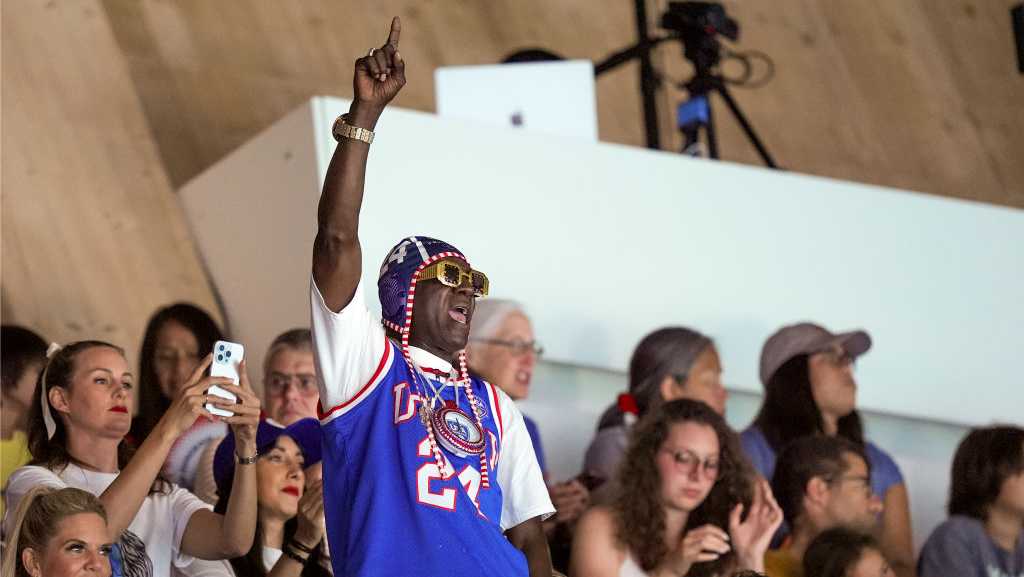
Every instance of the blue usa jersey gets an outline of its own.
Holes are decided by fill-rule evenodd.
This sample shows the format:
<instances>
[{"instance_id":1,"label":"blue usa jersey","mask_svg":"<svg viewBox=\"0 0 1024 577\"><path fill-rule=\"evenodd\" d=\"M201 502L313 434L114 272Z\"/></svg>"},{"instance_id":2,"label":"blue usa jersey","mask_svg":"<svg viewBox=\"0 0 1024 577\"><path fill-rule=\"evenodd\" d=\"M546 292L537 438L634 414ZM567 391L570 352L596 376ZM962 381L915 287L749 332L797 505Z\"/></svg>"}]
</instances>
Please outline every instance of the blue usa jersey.
<instances>
[{"instance_id":1,"label":"blue usa jersey","mask_svg":"<svg viewBox=\"0 0 1024 577\"><path fill-rule=\"evenodd\" d=\"M504 537L504 531L524 521L553 512L521 415L503 392L475 377L470 383L481 412L491 487L482 488L479 455L460 457L443 449L445 480L437 464L419 411L420 403L430 403L435 393L434 408L442 401L457 402L459 409L472 416L473 409L463 387L444 386L448 378L417 370L420 387L398 346L385 338L382 328L370 318L359 296L339 314L328 311L313 286L313 330L321 387L321 411L325 513L328 537L335 575L469 575L527 576L526 558ZM413 349L415 365L454 377L449 364L421 350Z\"/></svg>"}]
</instances>

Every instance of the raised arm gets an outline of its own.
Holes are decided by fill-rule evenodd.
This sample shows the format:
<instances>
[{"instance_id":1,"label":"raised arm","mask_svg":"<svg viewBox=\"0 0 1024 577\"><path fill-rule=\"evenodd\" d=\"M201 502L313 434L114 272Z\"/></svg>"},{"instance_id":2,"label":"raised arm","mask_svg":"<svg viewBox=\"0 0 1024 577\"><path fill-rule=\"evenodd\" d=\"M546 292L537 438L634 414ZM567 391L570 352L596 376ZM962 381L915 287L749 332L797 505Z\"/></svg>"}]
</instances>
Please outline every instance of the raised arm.
<instances>
[{"instance_id":1,"label":"raised arm","mask_svg":"<svg viewBox=\"0 0 1024 577\"><path fill-rule=\"evenodd\" d=\"M351 300L361 274L361 249L358 236L358 222L364 188L366 164L370 145L360 140L343 137L336 148L328 168L318 210L318 229L314 245L312 267L313 277L328 307L335 312L342 310ZM353 85L353 101L346 119L350 125L372 131L385 107L406 83L405 66L398 49L401 27L400 18L394 17L386 44L355 61Z\"/></svg>"}]
</instances>

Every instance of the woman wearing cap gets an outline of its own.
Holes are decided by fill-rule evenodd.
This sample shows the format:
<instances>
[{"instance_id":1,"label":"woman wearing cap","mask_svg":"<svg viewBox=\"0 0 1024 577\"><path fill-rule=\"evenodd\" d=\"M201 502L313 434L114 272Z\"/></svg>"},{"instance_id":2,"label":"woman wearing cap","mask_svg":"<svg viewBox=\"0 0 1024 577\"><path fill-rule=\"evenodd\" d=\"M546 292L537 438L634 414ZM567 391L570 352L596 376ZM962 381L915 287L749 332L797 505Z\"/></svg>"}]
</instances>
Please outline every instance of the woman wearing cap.
<instances>
[{"instance_id":1,"label":"woman wearing cap","mask_svg":"<svg viewBox=\"0 0 1024 577\"><path fill-rule=\"evenodd\" d=\"M323 553L322 544L324 528L322 482L318 480L308 483L303 469L320 462L321 454L320 428L317 419L297 420L286 428L265 419L259 423L257 435L257 450L259 457L256 464L258 516L256 534L258 538L247 553L234 559L218 562L227 569L221 574L254 577L270 575L277 577L319 576L330 575L330 559ZM220 511L229 499L235 470L235 437L230 434L219 444L214 461L214 473L221 498L214 510Z\"/></svg>"},{"instance_id":2,"label":"woman wearing cap","mask_svg":"<svg viewBox=\"0 0 1024 577\"><path fill-rule=\"evenodd\" d=\"M754 465L766 478L772 479L777 452L793 439L814 434L839 435L863 447L869 459L872 489L883 500L884 508L881 518L880 542L896 573L901 576L913 575L913 543L907 490L899 467L885 451L864 439L862 422L855 407L856 385L853 374L853 365L856 359L871 348L871 338L862 330L834 334L815 324L801 323L782 328L770 337L763 346L760 364L760 376L765 388L765 397L761 408L752 425L741 434L743 447Z\"/></svg>"},{"instance_id":3,"label":"woman wearing cap","mask_svg":"<svg viewBox=\"0 0 1024 577\"><path fill-rule=\"evenodd\" d=\"M702 401L720 415L724 415L727 393L721 382L722 369L716 347L710 338L694 330L683 327L667 327L656 330L644 337L636 347L629 364L629 393L620 395L617 403L609 407L600 418L597 434L587 450L584 463L584 476L596 484L613 479L626 451L631 425L640 417L665 402L682 398ZM609 483L593 494L594 502L607 502L614 489Z\"/></svg>"},{"instance_id":4,"label":"woman wearing cap","mask_svg":"<svg viewBox=\"0 0 1024 577\"><path fill-rule=\"evenodd\" d=\"M6 496L9 513L34 486L76 487L97 495L106 509L110 534L120 536L114 560L122 575L171 576L173 567L185 567L193 558L220 559L239 555L250 549L256 522L256 476L252 464L242 466L244 473L235 475L232 498L223 515L210 511L208 506L186 490L157 477L173 442L201 416L226 422L239 440L237 452L243 463L254 463L259 402L242 371L241 386L233 385L229 379L202 376L211 360L209 356L196 368L183 391L170 406L134 455L124 439L130 428L135 383L121 348L99 341L81 341L54 352L44 368L29 417L29 446L35 460L11 474ZM204 393L214 383L237 396L238 403ZM233 417L214 417L204 407L209 402L233 411ZM4 523L9 535L14 527L10 513Z\"/></svg>"}]
</instances>

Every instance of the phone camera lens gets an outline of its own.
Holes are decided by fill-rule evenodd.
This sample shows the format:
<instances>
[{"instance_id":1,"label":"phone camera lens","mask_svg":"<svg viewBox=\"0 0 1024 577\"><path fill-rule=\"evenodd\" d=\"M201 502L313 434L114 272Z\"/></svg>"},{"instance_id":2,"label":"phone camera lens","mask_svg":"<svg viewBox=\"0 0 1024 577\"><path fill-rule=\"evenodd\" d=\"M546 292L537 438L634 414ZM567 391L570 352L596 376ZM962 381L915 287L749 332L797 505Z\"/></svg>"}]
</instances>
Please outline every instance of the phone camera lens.
<instances>
[{"instance_id":1,"label":"phone camera lens","mask_svg":"<svg viewBox=\"0 0 1024 577\"><path fill-rule=\"evenodd\" d=\"M217 359L218 361L222 361L224 360L224 356L219 354L218 356L217 354Z\"/></svg>"},{"instance_id":2,"label":"phone camera lens","mask_svg":"<svg viewBox=\"0 0 1024 577\"><path fill-rule=\"evenodd\" d=\"M226 357L230 358L231 354L231 352L230 351L226 351L225 354Z\"/></svg>"},{"instance_id":3,"label":"phone camera lens","mask_svg":"<svg viewBox=\"0 0 1024 577\"><path fill-rule=\"evenodd\" d=\"M219 350L223 351L225 347L224 346L222 343L219 347Z\"/></svg>"}]
</instances>

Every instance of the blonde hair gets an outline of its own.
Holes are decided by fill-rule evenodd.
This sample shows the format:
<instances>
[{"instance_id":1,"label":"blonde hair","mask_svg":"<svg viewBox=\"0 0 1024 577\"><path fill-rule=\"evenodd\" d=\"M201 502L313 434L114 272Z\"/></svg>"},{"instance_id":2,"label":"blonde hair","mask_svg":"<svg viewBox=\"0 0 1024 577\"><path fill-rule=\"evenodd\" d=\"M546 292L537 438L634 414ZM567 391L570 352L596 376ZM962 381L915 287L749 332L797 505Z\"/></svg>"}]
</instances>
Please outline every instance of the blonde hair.
<instances>
[{"instance_id":1,"label":"blonde hair","mask_svg":"<svg viewBox=\"0 0 1024 577\"><path fill-rule=\"evenodd\" d=\"M97 497L83 490L75 488L60 488L44 486L32 489L21 500L15 513L13 529L6 547L1 572L2 577L30 577L21 561L23 550L30 548L37 551L42 551L48 542L55 534L60 523L69 516L85 513L98 514L107 524L107 517L104 507Z\"/></svg>"}]
</instances>

